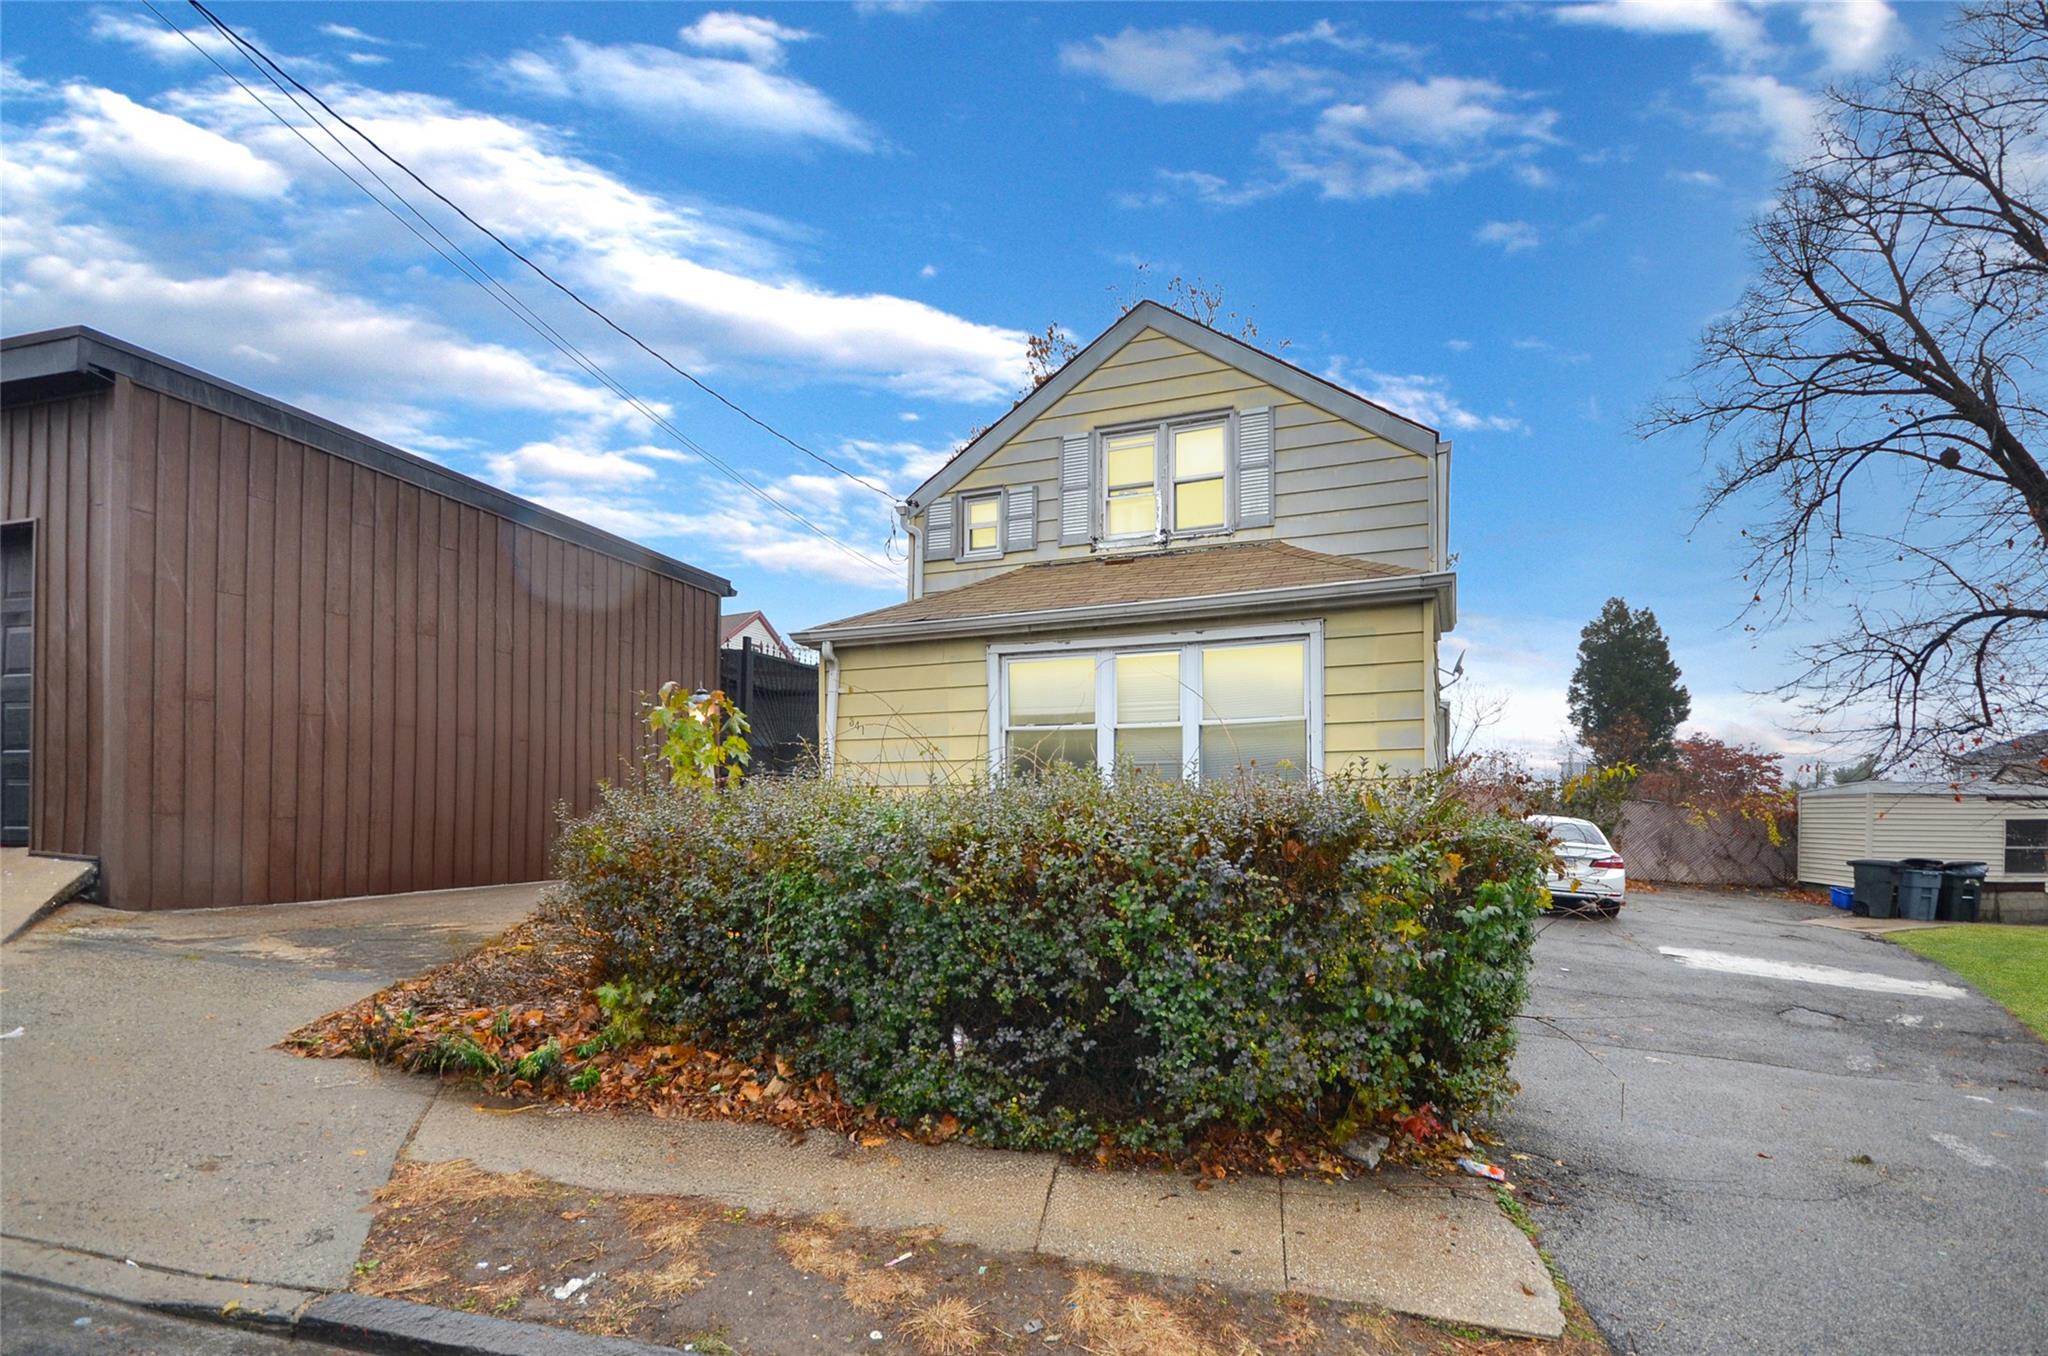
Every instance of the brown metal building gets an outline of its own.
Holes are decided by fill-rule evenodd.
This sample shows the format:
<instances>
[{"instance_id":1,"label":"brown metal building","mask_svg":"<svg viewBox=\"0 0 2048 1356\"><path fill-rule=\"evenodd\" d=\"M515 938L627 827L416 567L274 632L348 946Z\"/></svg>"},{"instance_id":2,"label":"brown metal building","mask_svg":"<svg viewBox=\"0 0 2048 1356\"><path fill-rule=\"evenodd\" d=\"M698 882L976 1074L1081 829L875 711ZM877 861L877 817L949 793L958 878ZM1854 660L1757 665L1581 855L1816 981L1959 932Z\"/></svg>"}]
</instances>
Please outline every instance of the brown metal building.
<instances>
[{"instance_id":1,"label":"brown metal building","mask_svg":"<svg viewBox=\"0 0 2048 1356\"><path fill-rule=\"evenodd\" d=\"M557 802L580 811L638 749L637 695L668 681L716 685L720 600L733 592L727 581L322 419L81 326L0 340L0 523L4 538L4 830L36 851L96 857L105 902L136 909L274 902L529 880L544 876Z\"/></svg>"}]
</instances>

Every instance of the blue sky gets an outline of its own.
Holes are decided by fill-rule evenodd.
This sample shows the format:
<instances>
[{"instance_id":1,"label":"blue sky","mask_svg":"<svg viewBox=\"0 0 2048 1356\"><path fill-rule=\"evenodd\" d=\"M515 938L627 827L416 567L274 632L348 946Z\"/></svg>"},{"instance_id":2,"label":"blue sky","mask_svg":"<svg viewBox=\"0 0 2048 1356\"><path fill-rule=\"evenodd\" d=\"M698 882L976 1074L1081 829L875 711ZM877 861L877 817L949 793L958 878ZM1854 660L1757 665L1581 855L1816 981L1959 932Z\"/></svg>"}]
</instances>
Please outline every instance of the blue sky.
<instances>
[{"instance_id":1,"label":"blue sky","mask_svg":"<svg viewBox=\"0 0 2048 1356\"><path fill-rule=\"evenodd\" d=\"M1552 5L1296 6L224 4L217 9L413 167L661 350L785 433L903 492L1009 404L1021 382L1024 333L1056 322L1083 341L1116 319L1118 302L1177 273L1210 281L1292 360L1439 427L1456 442L1452 545L1460 554L1462 619L1444 658L1468 648L1468 690L1506 702L1485 740L1542 752L1556 745L1576 631L1611 593L1658 611L1695 697L1695 727L1800 751L1774 704L1749 695L1786 675L1790 642L1828 616L1824 598L1783 631L1745 632L1736 521L1693 526L1705 452L1696 440L1636 440L1631 422L1685 367L1698 328L1736 297L1746 274L1744 226L1805 142L1816 91L1934 44L1948 11L1927 5L1603 1ZM310 408L723 573L786 629L875 606L901 594L901 556L884 499L809 461L633 352L473 236L449 233L696 445L683 448L537 339L349 185L144 7L12 6L6 17L0 297L7 332L83 321ZM702 453L733 464L833 542L721 477ZM256 77L213 39L199 39L242 78ZM194 11L161 5L199 38Z\"/></svg>"}]
</instances>

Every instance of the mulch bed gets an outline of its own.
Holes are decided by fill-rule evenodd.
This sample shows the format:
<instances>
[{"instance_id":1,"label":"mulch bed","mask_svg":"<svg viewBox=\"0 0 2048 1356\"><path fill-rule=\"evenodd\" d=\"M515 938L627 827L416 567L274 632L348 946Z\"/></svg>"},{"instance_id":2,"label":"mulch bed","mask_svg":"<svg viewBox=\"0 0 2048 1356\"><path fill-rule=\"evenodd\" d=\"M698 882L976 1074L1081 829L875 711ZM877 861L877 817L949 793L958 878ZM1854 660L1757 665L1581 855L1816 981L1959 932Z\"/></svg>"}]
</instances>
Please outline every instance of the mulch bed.
<instances>
[{"instance_id":1,"label":"mulch bed","mask_svg":"<svg viewBox=\"0 0 2048 1356\"><path fill-rule=\"evenodd\" d=\"M503 1095L561 1102L589 1111L639 1107L657 1116L764 1123L789 1132L821 1131L848 1136L871 1148L899 1138L939 1144L964 1134L951 1115L908 1124L843 1099L830 1072L804 1077L772 1052L750 1055L680 1040L646 1040L612 1046L603 1038L608 1021L592 992L600 978L595 941L566 916L546 911L466 955L309 1023L280 1042L286 1048L314 1058L367 1058L412 1070L466 1076ZM1200 1135L1178 1157L1103 1144L1092 1157L1101 1166L1172 1167L1214 1179L1245 1173L1356 1176L1360 1167L1340 1154L1317 1125L1283 1120L1252 1131L1220 1126ZM1444 1170L1467 1143L1425 1110L1389 1130L1389 1159Z\"/></svg>"},{"instance_id":2,"label":"mulch bed","mask_svg":"<svg viewBox=\"0 0 2048 1356\"><path fill-rule=\"evenodd\" d=\"M1432 1356L1604 1356L1607 1350L1577 1305L1567 1300L1568 1333L1558 1342L1515 1340L1401 1317L1374 1308L1077 1267L1041 1255L995 1253L945 1242L937 1230L862 1231L833 1216L804 1219L758 1216L697 1199L592 1193L528 1175L496 1176L460 1161L432 1164L404 1161L378 1196L377 1213L355 1272L354 1289L411 1301L665 1344L706 1356L872 1353L876 1356Z\"/></svg>"}]
</instances>

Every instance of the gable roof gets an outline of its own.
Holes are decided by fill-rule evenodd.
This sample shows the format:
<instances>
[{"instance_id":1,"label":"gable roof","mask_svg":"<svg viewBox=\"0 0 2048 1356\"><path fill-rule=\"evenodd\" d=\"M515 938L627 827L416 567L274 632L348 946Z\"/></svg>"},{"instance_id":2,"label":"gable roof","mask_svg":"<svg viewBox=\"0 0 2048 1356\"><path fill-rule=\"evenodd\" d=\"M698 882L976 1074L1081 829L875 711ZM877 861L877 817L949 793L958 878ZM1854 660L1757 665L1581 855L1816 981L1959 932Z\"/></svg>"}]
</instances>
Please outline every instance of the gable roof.
<instances>
[{"instance_id":1,"label":"gable roof","mask_svg":"<svg viewBox=\"0 0 2048 1356\"><path fill-rule=\"evenodd\" d=\"M726 598L735 594L731 581L350 428L87 326L72 326L0 338L0 399L9 405L74 395L105 388L122 375L139 385L263 429L484 512Z\"/></svg>"},{"instance_id":2,"label":"gable roof","mask_svg":"<svg viewBox=\"0 0 2048 1356\"><path fill-rule=\"evenodd\" d=\"M911 493L905 504L915 513L946 492L1146 329L1157 331L1423 457L1435 456L1441 441L1435 429L1395 413L1344 388L1156 302L1147 299L1138 303Z\"/></svg>"},{"instance_id":3,"label":"gable roof","mask_svg":"<svg viewBox=\"0 0 2048 1356\"><path fill-rule=\"evenodd\" d=\"M1240 616L1302 604L1323 605L1347 599L1391 601L1427 595L1438 597L1447 630L1454 620L1454 577L1352 557L1329 555L1278 541L1262 541L1031 563L969 584L797 632L800 643L879 641L943 635L1003 634L1106 623L1185 622L1221 616Z\"/></svg>"},{"instance_id":4,"label":"gable roof","mask_svg":"<svg viewBox=\"0 0 2048 1356\"><path fill-rule=\"evenodd\" d=\"M723 613L720 618L720 645L726 644L749 625L757 620L777 645L787 652L793 652L793 648L761 610L747 610L733 613Z\"/></svg>"}]
</instances>

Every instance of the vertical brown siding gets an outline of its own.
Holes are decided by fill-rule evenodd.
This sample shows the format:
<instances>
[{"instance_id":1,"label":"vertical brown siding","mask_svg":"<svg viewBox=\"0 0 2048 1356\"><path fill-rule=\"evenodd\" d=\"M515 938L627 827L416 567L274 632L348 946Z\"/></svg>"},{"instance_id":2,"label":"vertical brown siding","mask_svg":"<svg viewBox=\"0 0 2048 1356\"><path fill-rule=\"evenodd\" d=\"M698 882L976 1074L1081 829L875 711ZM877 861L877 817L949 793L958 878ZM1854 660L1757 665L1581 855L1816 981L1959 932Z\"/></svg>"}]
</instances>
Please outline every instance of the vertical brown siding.
<instances>
[{"instance_id":1,"label":"vertical brown siding","mask_svg":"<svg viewBox=\"0 0 2048 1356\"><path fill-rule=\"evenodd\" d=\"M99 735L105 701L102 686L111 672L107 654L106 584L113 565L105 550L113 513L104 458L112 442L113 400L110 392L7 409L0 441L6 464L0 476L0 521L35 520L35 675L33 698L30 844L41 851L91 853L105 822L105 779Z\"/></svg>"},{"instance_id":2,"label":"vertical brown siding","mask_svg":"<svg viewBox=\"0 0 2048 1356\"><path fill-rule=\"evenodd\" d=\"M636 696L672 679L695 685L715 682L717 598L706 591L123 379L110 391L5 410L4 519L36 519L38 564L33 847L101 855L110 903L131 909L225 905L535 879L545 874L557 802L583 812L640 747Z\"/></svg>"}]
</instances>

